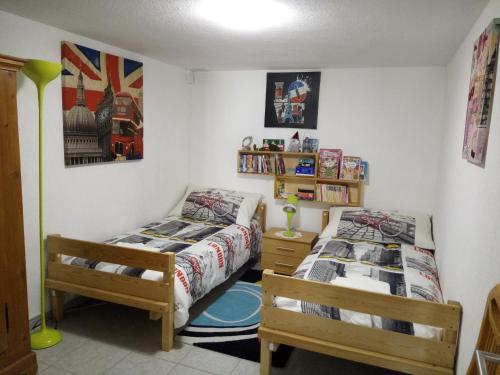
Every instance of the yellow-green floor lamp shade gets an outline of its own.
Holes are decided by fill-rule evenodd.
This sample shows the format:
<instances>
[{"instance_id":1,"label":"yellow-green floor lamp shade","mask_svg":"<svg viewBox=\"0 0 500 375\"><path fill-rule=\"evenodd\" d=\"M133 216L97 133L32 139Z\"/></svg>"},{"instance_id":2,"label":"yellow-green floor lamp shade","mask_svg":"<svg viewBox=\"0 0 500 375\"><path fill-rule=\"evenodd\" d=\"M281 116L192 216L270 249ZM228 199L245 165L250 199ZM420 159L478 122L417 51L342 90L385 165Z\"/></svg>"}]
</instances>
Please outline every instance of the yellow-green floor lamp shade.
<instances>
[{"instance_id":1,"label":"yellow-green floor lamp shade","mask_svg":"<svg viewBox=\"0 0 500 375\"><path fill-rule=\"evenodd\" d=\"M31 347L34 349L44 349L55 345L61 341L62 337L59 331L52 329L46 327L45 284L45 267L44 252L43 229L43 138L43 124L42 119L44 90L46 85L60 74L62 70L62 64L40 60L28 60L22 68L23 73L33 81L37 87L39 112L39 235L41 294L41 325L40 330L31 334Z\"/></svg>"}]
</instances>

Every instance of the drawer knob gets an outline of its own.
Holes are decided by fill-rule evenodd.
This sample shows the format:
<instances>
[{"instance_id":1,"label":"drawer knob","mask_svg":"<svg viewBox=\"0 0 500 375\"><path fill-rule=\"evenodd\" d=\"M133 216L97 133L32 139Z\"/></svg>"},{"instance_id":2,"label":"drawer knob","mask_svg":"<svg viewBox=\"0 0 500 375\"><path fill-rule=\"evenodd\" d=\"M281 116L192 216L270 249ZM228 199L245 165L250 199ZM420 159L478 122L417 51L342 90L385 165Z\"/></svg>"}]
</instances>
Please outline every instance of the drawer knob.
<instances>
[{"instance_id":1,"label":"drawer knob","mask_svg":"<svg viewBox=\"0 0 500 375\"><path fill-rule=\"evenodd\" d=\"M292 265L280 262L275 262L276 267L277 266L281 266L290 268L294 268L294 266Z\"/></svg>"},{"instance_id":2,"label":"drawer knob","mask_svg":"<svg viewBox=\"0 0 500 375\"><path fill-rule=\"evenodd\" d=\"M277 250L280 250L288 252L293 252L291 253L295 252L295 250L290 248L284 247L277 247Z\"/></svg>"}]
</instances>

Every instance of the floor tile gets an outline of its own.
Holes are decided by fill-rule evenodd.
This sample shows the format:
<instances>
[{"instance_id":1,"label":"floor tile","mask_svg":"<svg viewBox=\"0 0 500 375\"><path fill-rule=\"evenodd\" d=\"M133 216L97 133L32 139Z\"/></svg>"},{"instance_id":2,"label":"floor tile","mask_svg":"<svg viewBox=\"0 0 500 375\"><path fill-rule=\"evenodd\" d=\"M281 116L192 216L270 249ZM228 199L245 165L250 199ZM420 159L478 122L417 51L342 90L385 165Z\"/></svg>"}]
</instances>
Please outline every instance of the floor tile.
<instances>
[{"instance_id":1,"label":"floor tile","mask_svg":"<svg viewBox=\"0 0 500 375\"><path fill-rule=\"evenodd\" d=\"M173 370L168 374L171 375L212 375L212 374L205 372L189 367L181 365L176 365Z\"/></svg>"},{"instance_id":2,"label":"floor tile","mask_svg":"<svg viewBox=\"0 0 500 375\"><path fill-rule=\"evenodd\" d=\"M48 364L52 364L58 362L60 358L68 354L79 347L84 344L86 340L84 337L66 332L62 332L63 340L58 344L52 347L45 349L39 350L35 350L36 355L38 360Z\"/></svg>"},{"instance_id":3,"label":"floor tile","mask_svg":"<svg viewBox=\"0 0 500 375\"><path fill-rule=\"evenodd\" d=\"M91 340L87 340L83 345L62 358L58 363L58 367L73 372L77 375L97 375L105 373L126 356L131 352L120 347ZM131 337L133 340L133 335Z\"/></svg>"},{"instance_id":4,"label":"floor tile","mask_svg":"<svg viewBox=\"0 0 500 375\"><path fill-rule=\"evenodd\" d=\"M182 342L174 341L174 347L171 351L167 352L159 350L154 353L154 357L169 361L171 362L178 363L184 359L189 353L193 348L193 346L181 343Z\"/></svg>"},{"instance_id":5,"label":"floor tile","mask_svg":"<svg viewBox=\"0 0 500 375\"><path fill-rule=\"evenodd\" d=\"M49 364L46 363L42 361L37 357L37 361L38 371L39 373L43 371L44 370L49 367Z\"/></svg>"},{"instance_id":6,"label":"floor tile","mask_svg":"<svg viewBox=\"0 0 500 375\"><path fill-rule=\"evenodd\" d=\"M38 375L75 375L75 374L66 370L60 369L58 368L53 366L49 366L44 370L38 373Z\"/></svg>"},{"instance_id":7,"label":"floor tile","mask_svg":"<svg viewBox=\"0 0 500 375\"><path fill-rule=\"evenodd\" d=\"M232 371L232 375L259 375L260 371L260 364L256 362L241 359L235 369Z\"/></svg>"},{"instance_id":8,"label":"floor tile","mask_svg":"<svg viewBox=\"0 0 500 375\"><path fill-rule=\"evenodd\" d=\"M212 351L195 347L194 347L180 363L197 369L221 375L230 374L239 362L238 358L222 354Z\"/></svg>"},{"instance_id":9,"label":"floor tile","mask_svg":"<svg viewBox=\"0 0 500 375\"><path fill-rule=\"evenodd\" d=\"M175 365L174 363L159 359L154 358L151 356L132 352L105 374L110 375L135 375L139 374L144 375L166 375Z\"/></svg>"}]
</instances>

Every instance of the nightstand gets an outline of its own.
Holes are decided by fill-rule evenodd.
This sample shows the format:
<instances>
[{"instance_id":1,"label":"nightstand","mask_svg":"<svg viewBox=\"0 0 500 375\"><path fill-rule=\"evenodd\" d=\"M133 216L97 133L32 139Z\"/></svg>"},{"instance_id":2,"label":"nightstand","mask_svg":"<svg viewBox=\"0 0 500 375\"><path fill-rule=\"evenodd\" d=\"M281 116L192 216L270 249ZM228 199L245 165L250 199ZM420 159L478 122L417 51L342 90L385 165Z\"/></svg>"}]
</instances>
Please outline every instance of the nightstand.
<instances>
[{"instance_id":1,"label":"nightstand","mask_svg":"<svg viewBox=\"0 0 500 375\"><path fill-rule=\"evenodd\" d=\"M275 234L286 230L282 228L272 228L263 234L263 245L261 263L262 269L271 269L278 273L288 275L292 274L303 260L310 252L317 241L318 237L318 233L301 231L302 236L298 238L284 238Z\"/></svg>"}]
</instances>

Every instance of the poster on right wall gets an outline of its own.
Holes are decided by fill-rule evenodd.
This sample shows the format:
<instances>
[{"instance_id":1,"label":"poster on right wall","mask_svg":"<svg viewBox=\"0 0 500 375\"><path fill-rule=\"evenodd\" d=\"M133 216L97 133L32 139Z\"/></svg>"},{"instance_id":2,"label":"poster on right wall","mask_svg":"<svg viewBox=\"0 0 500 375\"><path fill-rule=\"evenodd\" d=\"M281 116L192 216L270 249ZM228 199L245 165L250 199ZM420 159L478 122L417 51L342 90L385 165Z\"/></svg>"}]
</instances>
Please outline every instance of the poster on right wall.
<instances>
[{"instance_id":1,"label":"poster on right wall","mask_svg":"<svg viewBox=\"0 0 500 375\"><path fill-rule=\"evenodd\" d=\"M474 44L470 82L469 86L467 111L462 156L463 158L476 165L484 166L486 155L494 92L497 67L499 36L499 29L493 20L490 24L479 37Z\"/></svg>"}]
</instances>

